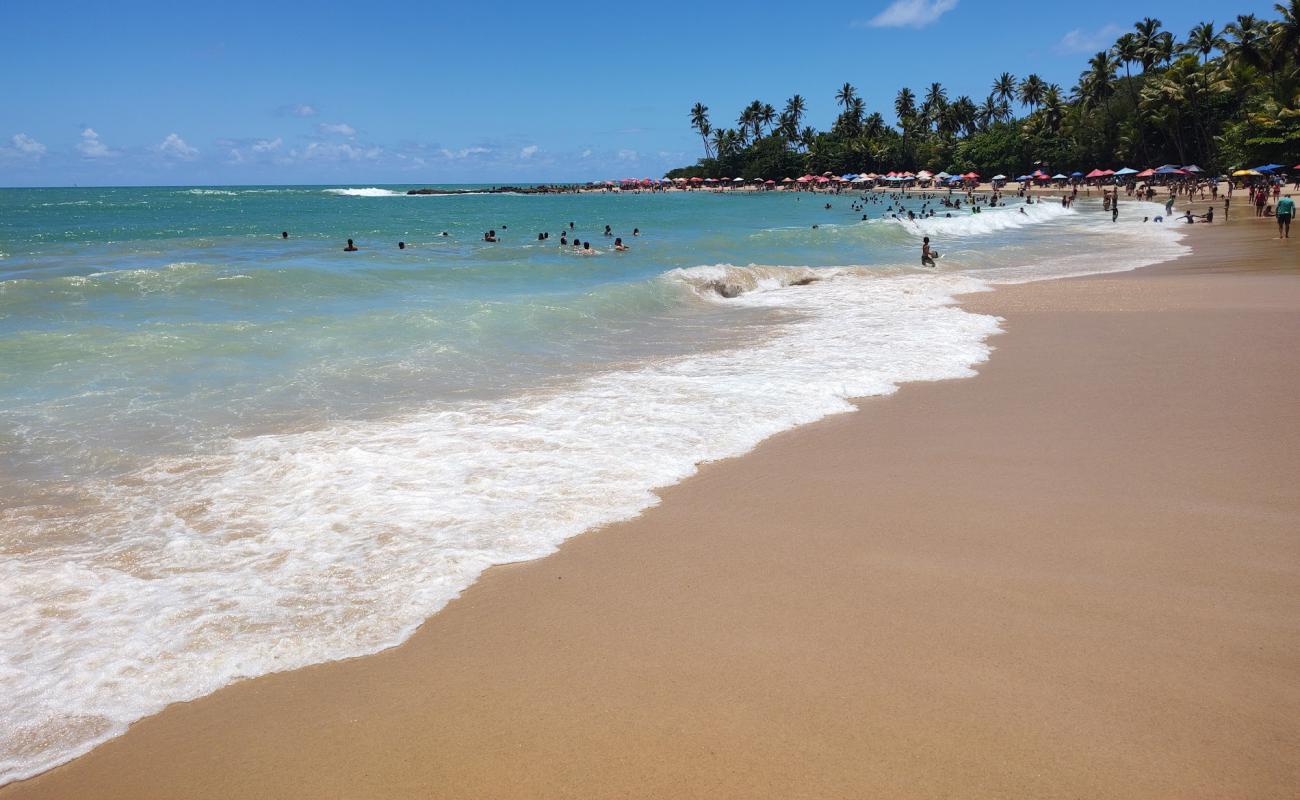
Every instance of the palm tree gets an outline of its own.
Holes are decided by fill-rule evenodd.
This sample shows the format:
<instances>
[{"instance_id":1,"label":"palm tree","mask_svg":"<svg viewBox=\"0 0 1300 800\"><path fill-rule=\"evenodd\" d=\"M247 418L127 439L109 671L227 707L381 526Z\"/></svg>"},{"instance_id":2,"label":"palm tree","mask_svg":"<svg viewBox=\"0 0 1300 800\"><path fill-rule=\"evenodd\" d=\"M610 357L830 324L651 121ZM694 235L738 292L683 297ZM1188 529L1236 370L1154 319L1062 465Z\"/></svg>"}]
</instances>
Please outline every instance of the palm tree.
<instances>
[{"instance_id":1,"label":"palm tree","mask_svg":"<svg viewBox=\"0 0 1300 800\"><path fill-rule=\"evenodd\" d=\"M969 96L962 95L953 102L950 107L952 122L954 129L961 129L968 136L975 132L979 116L979 109Z\"/></svg>"},{"instance_id":2,"label":"palm tree","mask_svg":"<svg viewBox=\"0 0 1300 800\"><path fill-rule=\"evenodd\" d=\"M978 108L976 118L980 129L987 130L999 117L999 111L998 100L992 92Z\"/></svg>"},{"instance_id":3,"label":"palm tree","mask_svg":"<svg viewBox=\"0 0 1300 800\"><path fill-rule=\"evenodd\" d=\"M835 95L835 100L847 111L854 98L857 96L855 88L849 83L845 82Z\"/></svg>"},{"instance_id":4,"label":"palm tree","mask_svg":"<svg viewBox=\"0 0 1300 800\"><path fill-rule=\"evenodd\" d=\"M1042 113L1044 125L1049 132L1054 135L1060 132L1064 113L1064 104L1060 86L1052 84L1044 92Z\"/></svg>"},{"instance_id":5,"label":"palm tree","mask_svg":"<svg viewBox=\"0 0 1300 800\"><path fill-rule=\"evenodd\" d=\"M908 143L910 130L914 124L916 113L915 96L909 88L905 87L899 90L895 100L895 109L902 132L902 150L905 156L908 152Z\"/></svg>"},{"instance_id":6,"label":"palm tree","mask_svg":"<svg viewBox=\"0 0 1300 800\"><path fill-rule=\"evenodd\" d=\"M1114 91L1114 84L1118 61L1111 51L1100 51L1088 61L1089 69L1082 74L1076 92L1084 109L1094 109L1103 107Z\"/></svg>"},{"instance_id":7,"label":"palm tree","mask_svg":"<svg viewBox=\"0 0 1300 800\"><path fill-rule=\"evenodd\" d=\"M922 104L922 113L929 124L937 123L948 106L946 92L940 83L934 81L927 91L925 99Z\"/></svg>"},{"instance_id":8,"label":"palm tree","mask_svg":"<svg viewBox=\"0 0 1300 800\"><path fill-rule=\"evenodd\" d=\"M703 139L705 151L705 158L711 157L709 136L712 131L708 115L708 107L697 101L690 111L691 127L697 131Z\"/></svg>"},{"instance_id":9,"label":"palm tree","mask_svg":"<svg viewBox=\"0 0 1300 800\"><path fill-rule=\"evenodd\" d=\"M1041 105L1046 86L1045 82L1035 74L1031 74L1021 82L1018 92L1021 103L1035 111L1039 105Z\"/></svg>"},{"instance_id":10,"label":"palm tree","mask_svg":"<svg viewBox=\"0 0 1300 800\"><path fill-rule=\"evenodd\" d=\"M1264 62L1265 26L1254 14L1237 15L1235 21L1225 26L1224 33L1230 37L1226 52L1233 62L1240 65L1258 68L1262 67Z\"/></svg>"},{"instance_id":11,"label":"palm tree","mask_svg":"<svg viewBox=\"0 0 1300 800\"><path fill-rule=\"evenodd\" d=\"M1270 43L1273 53L1275 63L1280 63L1288 59L1294 60L1300 58L1300 0L1292 0L1286 5L1276 2L1275 7L1281 18L1272 26L1273 30Z\"/></svg>"},{"instance_id":12,"label":"palm tree","mask_svg":"<svg viewBox=\"0 0 1300 800\"><path fill-rule=\"evenodd\" d=\"M1184 52L1200 54L1203 64L1208 63L1209 54L1217 49L1222 49L1225 43L1220 33L1216 31L1214 22L1202 22L1193 27L1189 33L1187 42L1183 46Z\"/></svg>"},{"instance_id":13,"label":"palm tree","mask_svg":"<svg viewBox=\"0 0 1300 800\"><path fill-rule=\"evenodd\" d=\"M778 114L772 105L764 103L760 107L757 112L757 121L762 125L770 127L775 121Z\"/></svg>"},{"instance_id":14,"label":"palm tree","mask_svg":"<svg viewBox=\"0 0 1300 800\"><path fill-rule=\"evenodd\" d=\"M1118 38L1111 51L1116 58L1124 67L1126 71L1126 78L1131 78L1131 64L1141 62L1141 47L1137 35L1133 33L1126 33Z\"/></svg>"},{"instance_id":15,"label":"palm tree","mask_svg":"<svg viewBox=\"0 0 1300 800\"><path fill-rule=\"evenodd\" d=\"M806 112L806 100L799 94L795 94L787 100L784 111L790 123L790 129L797 132Z\"/></svg>"},{"instance_id":16,"label":"palm tree","mask_svg":"<svg viewBox=\"0 0 1300 800\"><path fill-rule=\"evenodd\" d=\"M1158 19L1147 17L1135 24L1139 59L1142 64L1144 72L1149 70L1160 58L1162 47L1160 41L1160 29L1163 23Z\"/></svg>"},{"instance_id":17,"label":"palm tree","mask_svg":"<svg viewBox=\"0 0 1300 800\"><path fill-rule=\"evenodd\" d=\"M993 85L993 96L1003 103L1009 103L1017 99L1017 82L1015 76L1008 72L1003 72L995 81Z\"/></svg>"}]
</instances>

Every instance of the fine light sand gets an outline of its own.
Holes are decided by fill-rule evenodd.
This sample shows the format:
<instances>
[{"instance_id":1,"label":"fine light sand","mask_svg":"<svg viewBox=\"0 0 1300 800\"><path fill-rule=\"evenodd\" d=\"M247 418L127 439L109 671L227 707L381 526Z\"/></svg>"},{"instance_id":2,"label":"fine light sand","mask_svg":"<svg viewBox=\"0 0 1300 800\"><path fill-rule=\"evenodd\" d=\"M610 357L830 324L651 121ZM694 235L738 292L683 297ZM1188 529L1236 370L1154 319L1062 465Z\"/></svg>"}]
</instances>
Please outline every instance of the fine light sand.
<instances>
[{"instance_id":1,"label":"fine light sand","mask_svg":"<svg viewBox=\"0 0 1300 800\"><path fill-rule=\"evenodd\" d=\"M974 379L904 386L894 397L864 400L861 409L776 437L745 458L707 465L640 518L571 540L555 557L492 570L405 645L378 655L244 682L199 701L175 705L72 764L0 790L0 798L967 798L1280 798L1300 791L1300 271L1300 245L1269 240L1271 223L1244 220L1192 230L1194 256L1139 273L1011 287L965 299L964 306L1007 318L992 358Z\"/></svg>"}]
</instances>

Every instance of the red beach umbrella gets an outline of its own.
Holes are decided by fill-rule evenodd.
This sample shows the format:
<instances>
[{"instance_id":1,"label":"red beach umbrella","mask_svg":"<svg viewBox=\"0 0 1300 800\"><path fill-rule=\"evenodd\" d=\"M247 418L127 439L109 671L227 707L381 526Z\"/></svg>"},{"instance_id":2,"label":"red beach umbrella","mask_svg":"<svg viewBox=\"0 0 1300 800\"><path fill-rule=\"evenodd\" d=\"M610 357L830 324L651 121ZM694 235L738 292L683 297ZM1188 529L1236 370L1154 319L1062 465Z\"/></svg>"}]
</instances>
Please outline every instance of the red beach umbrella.
<instances>
[{"instance_id":1,"label":"red beach umbrella","mask_svg":"<svg viewBox=\"0 0 1300 800\"><path fill-rule=\"evenodd\" d=\"M1099 169L1094 169L1088 173L1085 177L1088 179L1094 179L1099 177L1103 177L1108 174Z\"/></svg>"}]
</instances>

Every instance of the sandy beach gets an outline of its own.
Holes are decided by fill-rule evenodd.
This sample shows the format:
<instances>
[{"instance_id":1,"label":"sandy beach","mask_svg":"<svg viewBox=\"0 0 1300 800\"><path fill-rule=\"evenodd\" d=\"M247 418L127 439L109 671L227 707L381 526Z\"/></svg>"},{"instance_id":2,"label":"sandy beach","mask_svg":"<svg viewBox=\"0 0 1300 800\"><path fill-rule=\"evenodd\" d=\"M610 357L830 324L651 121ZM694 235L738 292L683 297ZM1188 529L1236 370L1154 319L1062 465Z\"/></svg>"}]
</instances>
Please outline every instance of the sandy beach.
<instances>
[{"instance_id":1,"label":"sandy beach","mask_svg":"<svg viewBox=\"0 0 1300 800\"><path fill-rule=\"evenodd\" d=\"M572 539L552 558L493 569L403 645L378 655L245 681L194 702L174 705L72 763L0 790L0 798L637 798L688 797L1272 798L1296 796L1300 781L1300 244L1277 242L1272 222L1244 217L1190 230L1191 256L1139 272L1006 287L962 299L967 309L1006 318L991 359L974 379L906 385L894 396L861 401L859 410L777 436L742 458L706 465L639 518Z\"/></svg>"}]
</instances>

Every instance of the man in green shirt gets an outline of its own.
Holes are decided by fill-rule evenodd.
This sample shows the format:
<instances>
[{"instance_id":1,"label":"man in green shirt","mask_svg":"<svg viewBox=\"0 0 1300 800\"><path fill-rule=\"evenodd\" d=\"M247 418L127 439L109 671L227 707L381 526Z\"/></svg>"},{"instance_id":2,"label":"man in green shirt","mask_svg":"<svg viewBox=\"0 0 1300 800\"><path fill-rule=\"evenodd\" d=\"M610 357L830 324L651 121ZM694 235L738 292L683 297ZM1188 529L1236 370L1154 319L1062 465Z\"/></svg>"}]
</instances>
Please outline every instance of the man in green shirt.
<instances>
[{"instance_id":1,"label":"man in green shirt","mask_svg":"<svg viewBox=\"0 0 1300 800\"><path fill-rule=\"evenodd\" d=\"M1292 219L1295 213L1295 205L1291 198L1290 193L1278 201L1276 211L1276 216L1279 227L1279 238L1284 239L1289 238L1289 230Z\"/></svg>"}]
</instances>

